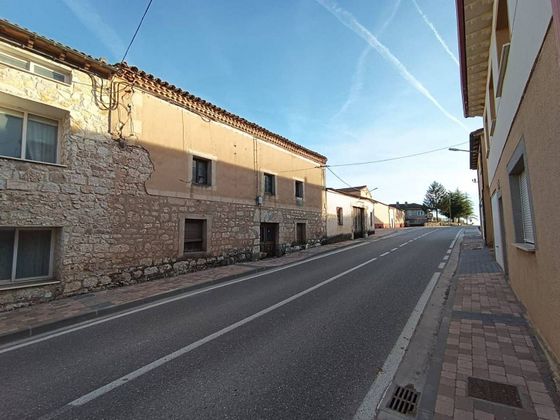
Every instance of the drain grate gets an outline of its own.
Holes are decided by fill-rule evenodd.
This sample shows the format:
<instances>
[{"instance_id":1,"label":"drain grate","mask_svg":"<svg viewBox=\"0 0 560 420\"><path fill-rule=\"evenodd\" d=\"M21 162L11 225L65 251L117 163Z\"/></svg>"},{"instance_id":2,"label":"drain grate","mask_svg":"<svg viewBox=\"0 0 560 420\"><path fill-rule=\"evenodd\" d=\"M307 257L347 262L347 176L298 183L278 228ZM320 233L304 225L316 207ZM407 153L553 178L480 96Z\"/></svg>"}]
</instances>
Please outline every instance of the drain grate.
<instances>
[{"instance_id":1,"label":"drain grate","mask_svg":"<svg viewBox=\"0 0 560 420\"><path fill-rule=\"evenodd\" d=\"M415 414L419 399L419 392L416 391L412 385L407 385L406 387L398 386L395 389L392 397L387 407L390 409L406 415L413 415Z\"/></svg>"},{"instance_id":2,"label":"drain grate","mask_svg":"<svg viewBox=\"0 0 560 420\"><path fill-rule=\"evenodd\" d=\"M518 390L515 386L472 377L468 377L468 394L470 397L477 398L492 402L511 406L519 408L522 408L522 405Z\"/></svg>"}]
</instances>

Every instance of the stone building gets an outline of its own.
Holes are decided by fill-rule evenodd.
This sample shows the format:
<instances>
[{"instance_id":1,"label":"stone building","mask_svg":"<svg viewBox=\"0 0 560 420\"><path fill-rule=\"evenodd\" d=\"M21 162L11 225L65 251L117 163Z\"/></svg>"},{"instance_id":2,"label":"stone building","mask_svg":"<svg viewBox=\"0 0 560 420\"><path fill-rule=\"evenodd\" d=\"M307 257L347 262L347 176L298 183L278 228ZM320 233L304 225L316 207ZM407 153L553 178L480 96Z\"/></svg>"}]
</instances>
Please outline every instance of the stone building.
<instances>
[{"instance_id":1,"label":"stone building","mask_svg":"<svg viewBox=\"0 0 560 420\"><path fill-rule=\"evenodd\" d=\"M560 195L560 143L557 136L560 131L560 103L556 94L560 92L560 0L527 1L515 0L457 0L461 78L464 113L466 117L482 117L483 129L470 134L470 167L478 170L479 188L482 206L483 225L487 243L493 245L497 262L503 269L514 291L527 309L528 317L556 362L560 359L560 262L558 256L558 243Z\"/></svg>"},{"instance_id":2,"label":"stone building","mask_svg":"<svg viewBox=\"0 0 560 420\"><path fill-rule=\"evenodd\" d=\"M0 227L0 308L7 309L33 302L108 287L112 287L285 252L319 242L325 234L324 166L326 158L139 70L125 65L112 66L0 19Z\"/></svg>"}]
</instances>

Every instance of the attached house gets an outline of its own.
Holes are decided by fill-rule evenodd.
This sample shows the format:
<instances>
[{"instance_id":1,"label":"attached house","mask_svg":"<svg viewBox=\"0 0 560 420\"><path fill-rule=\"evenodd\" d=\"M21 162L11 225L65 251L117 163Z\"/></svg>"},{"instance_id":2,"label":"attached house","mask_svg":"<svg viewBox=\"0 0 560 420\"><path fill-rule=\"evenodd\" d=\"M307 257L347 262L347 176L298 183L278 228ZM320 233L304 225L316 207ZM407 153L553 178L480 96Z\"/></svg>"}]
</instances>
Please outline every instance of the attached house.
<instances>
[{"instance_id":1,"label":"attached house","mask_svg":"<svg viewBox=\"0 0 560 420\"><path fill-rule=\"evenodd\" d=\"M0 19L0 309L7 309L37 301L108 287L123 285L215 266L286 253L295 245L317 243L325 234L325 157L214 105L138 69L125 64L113 66Z\"/></svg>"},{"instance_id":2,"label":"attached house","mask_svg":"<svg viewBox=\"0 0 560 420\"><path fill-rule=\"evenodd\" d=\"M374 201L366 185L356 187L336 189L330 188L326 188L327 216L327 237L331 240L340 240L353 239L367 237L370 233L374 233Z\"/></svg>"},{"instance_id":3,"label":"attached house","mask_svg":"<svg viewBox=\"0 0 560 420\"><path fill-rule=\"evenodd\" d=\"M426 206L420 204L414 203L410 203L406 202L402 204L398 202L395 204L391 204L391 206L396 208L405 212L405 226L424 226L428 219L428 210Z\"/></svg>"},{"instance_id":4,"label":"attached house","mask_svg":"<svg viewBox=\"0 0 560 420\"><path fill-rule=\"evenodd\" d=\"M397 228L404 227L405 221L405 211L398 209L392 205L388 205L379 201L375 200L374 203L374 228Z\"/></svg>"},{"instance_id":5,"label":"attached house","mask_svg":"<svg viewBox=\"0 0 560 420\"><path fill-rule=\"evenodd\" d=\"M470 167L478 170L479 190L482 208L483 228L487 243L494 246L496 260L506 274L514 291L526 307L529 317L551 354L560 357L560 261L558 255L558 233L560 229L560 166L559 162L560 104L560 0L529 1L513 0L495 0L491 1L457 0L462 92L465 117L482 117L483 129L470 134Z\"/></svg>"}]
</instances>

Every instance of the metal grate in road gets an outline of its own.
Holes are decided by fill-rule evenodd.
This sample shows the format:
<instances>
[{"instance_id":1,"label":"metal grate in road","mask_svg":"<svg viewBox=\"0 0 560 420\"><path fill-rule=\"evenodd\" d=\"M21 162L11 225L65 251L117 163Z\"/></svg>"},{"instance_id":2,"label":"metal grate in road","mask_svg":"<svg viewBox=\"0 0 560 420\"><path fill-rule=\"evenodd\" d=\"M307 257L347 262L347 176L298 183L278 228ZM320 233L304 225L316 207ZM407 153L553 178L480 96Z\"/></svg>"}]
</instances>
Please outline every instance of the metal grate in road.
<instances>
[{"instance_id":1,"label":"metal grate in road","mask_svg":"<svg viewBox=\"0 0 560 420\"><path fill-rule=\"evenodd\" d=\"M419 392L416 391L412 385L407 385L406 387L398 386L396 387L392 397L387 407L390 409L406 415L413 415L415 414L419 399Z\"/></svg>"}]
</instances>

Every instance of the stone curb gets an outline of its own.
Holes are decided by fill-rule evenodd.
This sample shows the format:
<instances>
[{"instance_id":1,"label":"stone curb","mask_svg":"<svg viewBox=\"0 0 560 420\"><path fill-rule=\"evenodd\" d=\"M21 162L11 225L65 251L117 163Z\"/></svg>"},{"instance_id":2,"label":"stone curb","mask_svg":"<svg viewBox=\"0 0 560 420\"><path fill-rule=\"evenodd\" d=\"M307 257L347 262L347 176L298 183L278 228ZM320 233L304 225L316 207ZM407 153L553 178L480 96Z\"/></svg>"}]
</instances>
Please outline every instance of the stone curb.
<instances>
[{"instance_id":1,"label":"stone curb","mask_svg":"<svg viewBox=\"0 0 560 420\"><path fill-rule=\"evenodd\" d=\"M136 300L121 304L114 305L86 312L76 315L50 322L46 322L17 331L0 334L0 346L6 345L15 341L46 333L58 329L82 322L91 320L153 302L182 294L191 291L233 280L242 277L251 275L271 269L275 269L292 263L293 261L278 266L260 267L254 268L245 272L226 276L219 278L196 284L192 284L184 287L144 297ZM329 249L308 256L298 261L303 261L310 258L333 251ZM342 249L355 245L361 239L348 241L347 244L335 249ZM390 233L373 239L379 239L392 234Z\"/></svg>"}]
</instances>

